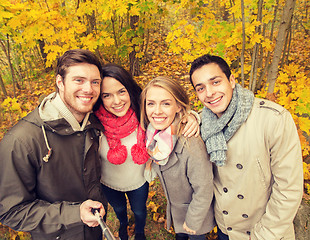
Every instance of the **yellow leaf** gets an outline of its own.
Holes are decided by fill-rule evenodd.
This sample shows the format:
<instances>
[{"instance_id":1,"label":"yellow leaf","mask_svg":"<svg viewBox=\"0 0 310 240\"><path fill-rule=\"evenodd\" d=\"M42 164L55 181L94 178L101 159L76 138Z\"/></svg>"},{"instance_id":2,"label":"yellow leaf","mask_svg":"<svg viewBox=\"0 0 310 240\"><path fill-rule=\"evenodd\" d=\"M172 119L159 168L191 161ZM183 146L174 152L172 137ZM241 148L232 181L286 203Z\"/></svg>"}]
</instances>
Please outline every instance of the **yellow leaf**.
<instances>
[{"instance_id":1,"label":"yellow leaf","mask_svg":"<svg viewBox=\"0 0 310 240\"><path fill-rule=\"evenodd\" d=\"M181 39L177 40L178 45L183 49L188 50L190 50L192 46L190 39L186 38L179 38Z\"/></svg>"},{"instance_id":2,"label":"yellow leaf","mask_svg":"<svg viewBox=\"0 0 310 240\"><path fill-rule=\"evenodd\" d=\"M5 107L9 106L12 100L10 97L7 97L2 103L1 105L4 107Z\"/></svg>"},{"instance_id":3,"label":"yellow leaf","mask_svg":"<svg viewBox=\"0 0 310 240\"><path fill-rule=\"evenodd\" d=\"M149 191L148 196L150 198L152 198L156 193L156 191Z\"/></svg>"},{"instance_id":4,"label":"yellow leaf","mask_svg":"<svg viewBox=\"0 0 310 240\"><path fill-rule=\"evenodd\" d=\"M140 15L140 11L138 7L137 6L133 6L130 10L130 14L132 15L136 15L139 16Z\"/></svg>"},{"instance_id":5,"label":"yellow leaf","mask_svg":"<svg viewBox=\"0 0 310 240\"><path fill-rule=\"evenodd\" d=\"M250 41L252 45L257 44L255 43L260 43L262 38L263 38L261 35L256 33L257 34L255 34L252 36Z\"/></svg>"},{"instance_id":6,"label":"yellow leaf","mask_svg":"<svg viewBox=\"0 0 310 240\"><path fill-rule=\"evenodd\" d=\"M267 51L271 51L272 49L272 42L268 39L265 38L262 42L262 46L265 48L266 48Z\"/></svg>"},{"instance_id":7,"label":"yellow leaf","mask_svg":"<svg viewBox=\"0 0 310 240\"><path fill-rule=\"evenodd\" d=\"M155 213L157 212L153 213L153 219L156 223L157 222L159 217L159 213Z\"/></svg>"},{"instance_id":8,"label":"yellow leaf","mask_svg":"<svg viewBox=\"0 0 310 240\"><path fill-rule=\"evenodd\" d=\"M10 12L4 11L0 11L0 19L8 19L14 17L14 14Z\"/></svg>"},{"instance_id":9,"label":"yellow leaf","mask_svg":"<svg viewBox=\"0 0 310 240\"><path fill-rule=\"evenodd\" d=\"M303 163L303 169L304 179L306 180L310 180L310 174L309 170L310 168L310 164L308 164L304 162Z\"/></svg>"},{"instance_id":10,"label":"yellow leaf","mask_svg":"<svg viewBox=\"0 0 310 240\"><path fill-rule=\"evenodd\" d=\"M20 111L21 110L20 105L19 103L15 102L13 102L11 108L13 111Z\"/></svg>"},{"instance_id":11,"label":"yellow leaf","mask_svg":"<svg viewBox=\"0 0 310 240\"><path fill-rule=\"evenodd\" d=\"M299 117L299 125L300 129L307 133L309 136L310 134L310 119L306 117Z\"/></svg>"},{"instance_id":12,"label":"yellow leaf","mask_svg":"<svg viewBox=\"0 0 310 240\"><path fill-rule=\"evenodd\" d=\"M180 37L182 35L182 31L179 29L178 29L174 31L174 36L176 37Z\"/></svg>"},{"instance_id":13,"label":"yellow leaf","mask_svg":"<svg viewBox=\"0 0 310 240\"><path fill-rule=\"evenodd\" d=\"M150 201L147 207L148 208L150 208L152 212L157 212L157 210L159 207L159 205L157 205L152 201Z\"/></svg>"},{"instance_id":14,"label":"yellow leaf","mask_svg":"<svg viewBox=\"0 0 310 240\"><path fill-rule=\"evenodd\" d=\"M128 10L128 6L124 4L123 4L118 8L117 13L119 16L123 16L126 15L126 14Z\"/></svg>"}]
</instances>

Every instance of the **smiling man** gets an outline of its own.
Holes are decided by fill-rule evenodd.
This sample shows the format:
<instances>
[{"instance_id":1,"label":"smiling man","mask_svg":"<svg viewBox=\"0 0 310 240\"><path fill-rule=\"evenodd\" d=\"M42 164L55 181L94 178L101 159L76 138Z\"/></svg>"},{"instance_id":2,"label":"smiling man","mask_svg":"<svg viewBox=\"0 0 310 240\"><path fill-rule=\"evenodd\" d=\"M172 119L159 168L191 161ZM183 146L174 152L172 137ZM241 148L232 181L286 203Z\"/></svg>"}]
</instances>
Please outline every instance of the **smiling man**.
<instances>
[{"instance_id":1,"label":"smiling man","mask_svg":"<svg viewBox=\"0 0 310 240\"><path fill-rule=\"evenodd\" d=\"M100 124L91 112L100 94L101 76L101 64L95 55L87 50L78 49L68 51L58 59L56 74L56 92L46 97L38 107L19 122L6 134L0 144L0 219L1 223L10 227L15 230L30 232L33 240L42 239L47 240L51 239L82 240L92 239L97 240L102 239L102 234L96 218L91 212L92 208L98 208L102 217L105 213L103 202L106 207L106 201L102 194L100 186L100 166L98 154L98 147L99 133L103 130Z\"/></svg>"},{"instance_id":2,"label":"smiling man","mask_svg":"<svg viewBox=\"0 0 310 240\"><path fill-rule=\"evenodd\" d=\"M295 124L289 112L277 104L271 101L255 98L252 92L238 85L226 62L219 56L205 55L198 58L192 63L190 71L190 80L197 93L199 99L204 106L201 115L201 134L215 167L214 172L215 214L218 230L219 240L285 240L295 240L293 221L301 200L303 189L303 178L301 148Z\"/></svg>"}]
</instances>

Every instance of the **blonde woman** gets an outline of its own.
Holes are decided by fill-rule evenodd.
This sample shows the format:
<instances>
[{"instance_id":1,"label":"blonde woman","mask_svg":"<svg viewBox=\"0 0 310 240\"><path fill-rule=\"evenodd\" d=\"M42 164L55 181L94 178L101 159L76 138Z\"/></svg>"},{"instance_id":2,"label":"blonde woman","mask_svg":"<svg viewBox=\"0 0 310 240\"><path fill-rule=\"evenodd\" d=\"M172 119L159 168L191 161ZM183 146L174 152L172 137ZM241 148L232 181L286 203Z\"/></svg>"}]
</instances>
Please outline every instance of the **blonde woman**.
<instances>
[{"instance_id":1,"label":"blonde woman","mask_svg":"<svg viewBox=\"0 0 310 240\"><path fill-rule=\"evenodd\" d=\"M163 187L167 200L167 228L169 229L173 222L176 235L176 239L181 240L186 239L205 240L205 234L213 229L214 225L214 219L212 203L213 195L213 179L212 166L209 160L204 143L200 138L191 137L186 139L179 134L183 128L182 119L187 116L189 108L189 99L182 87L175 81L166 77L157 77L149 82L142 92L141 97L141 124L146 130L146 146L149 154L152 160L151 168L158 175Z\"/></svg>"}]
</instances>

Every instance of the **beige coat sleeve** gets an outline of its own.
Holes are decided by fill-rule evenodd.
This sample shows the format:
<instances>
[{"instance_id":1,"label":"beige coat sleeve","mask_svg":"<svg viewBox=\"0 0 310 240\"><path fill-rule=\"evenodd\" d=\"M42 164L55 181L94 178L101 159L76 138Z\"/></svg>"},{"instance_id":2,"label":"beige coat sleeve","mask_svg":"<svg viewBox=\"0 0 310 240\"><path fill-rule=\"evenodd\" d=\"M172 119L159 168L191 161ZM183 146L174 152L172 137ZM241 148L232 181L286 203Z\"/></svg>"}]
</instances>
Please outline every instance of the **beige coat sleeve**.
<instances>
[{"instance_id":1,"label":"beige coat sleeve","mask_svg":"<svg viewBox=\"0 0 310 240\"><path fill-rule=\"evenodd\" d=\"M278 118L272 119L267 129L266 133L270 148L270 155L272 179L271 192L270 198L267 204L265 213L260 220L254 227L251 232L251 240L274 240L279 239L284 236L290 226L291 226L301 201L303 189L303 180L302 159L301 148L299 139L295 124L289 112L286 110L280 114L280 122Z\"/></svg>"}]
</instances>

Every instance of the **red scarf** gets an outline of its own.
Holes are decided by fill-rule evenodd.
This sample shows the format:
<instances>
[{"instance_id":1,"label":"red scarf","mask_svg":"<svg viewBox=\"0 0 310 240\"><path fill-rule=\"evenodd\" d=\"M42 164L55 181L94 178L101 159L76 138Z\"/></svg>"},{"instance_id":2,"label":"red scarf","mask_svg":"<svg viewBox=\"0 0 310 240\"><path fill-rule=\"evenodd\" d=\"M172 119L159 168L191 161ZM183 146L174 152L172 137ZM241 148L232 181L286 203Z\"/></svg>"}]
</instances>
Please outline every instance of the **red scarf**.
<instances>
[{"instance_id":1,"label":"red scarf","mask_svg":"<svg viewBox=\"0 0 310 240\"><path fill-rule=\"evenodd\" d=\"M109 112L101 105L95 114L103 125L105 129L104 133L107 139L108 144L110 149L109 150L107 156L108 161L116 165L122 164L126 161L127 157L127 147L121 144L121 139L128 136L138 128L137 135L137 143L132 146L131 151L131 155L134 163L139 164L143 164L147 161L149 157L145 145L145 132L141 127L134 111L130 107L126 114L122 117L118 117L113 114Z\"/></svg>"}]
</instances>

